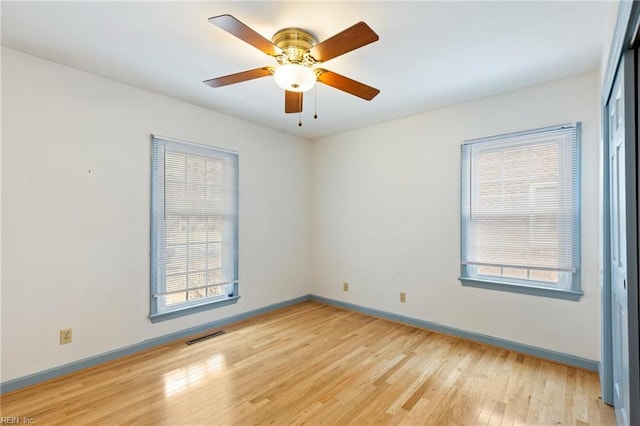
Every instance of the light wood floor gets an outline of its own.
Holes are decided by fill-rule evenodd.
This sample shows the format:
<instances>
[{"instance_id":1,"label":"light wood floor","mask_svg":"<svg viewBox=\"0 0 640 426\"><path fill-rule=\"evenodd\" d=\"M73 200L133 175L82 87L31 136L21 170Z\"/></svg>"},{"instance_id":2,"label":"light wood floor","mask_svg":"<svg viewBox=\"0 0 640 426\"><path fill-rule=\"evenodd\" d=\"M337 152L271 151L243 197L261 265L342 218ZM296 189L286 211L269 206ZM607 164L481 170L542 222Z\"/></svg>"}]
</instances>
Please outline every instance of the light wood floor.
<instances>
[{"instance_id":1,"label":"light wood floor","mask_svg":"<svg viewBox=\"0 0 640 426\"><path fill-rule=\"evenodd\" d=\"M552 363L516 353L312 302L306 302L226 327L226 334L190 346L177 342L3 396L1 416L31 417L37 425L133 424L148 425L198 425L307 424L340 425L402 424L413 425L614 425L613 409L600 401L598 379L595 373Z\"/></svg>"}]
</instances>

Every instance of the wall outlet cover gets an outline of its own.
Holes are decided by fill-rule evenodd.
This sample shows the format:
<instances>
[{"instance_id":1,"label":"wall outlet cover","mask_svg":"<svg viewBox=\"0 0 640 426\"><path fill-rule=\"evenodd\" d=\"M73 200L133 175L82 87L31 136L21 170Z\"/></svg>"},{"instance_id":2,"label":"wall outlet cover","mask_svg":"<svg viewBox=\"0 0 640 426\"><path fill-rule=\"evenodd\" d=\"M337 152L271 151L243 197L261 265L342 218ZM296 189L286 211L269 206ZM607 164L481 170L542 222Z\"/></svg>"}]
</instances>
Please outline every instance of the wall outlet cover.
<instances>
[{"instance_id":1,"label":"wall outlet cover","mask_svg":"<svg viewBox=\"0 0 640 426\"><path fill-rule=\"evenodd\" d=\"M67 344L72 342L72 329L70 328L68 329L64 329L60 330L59 339L60 337L60 345Z\"/></svg>"}]
</instances>

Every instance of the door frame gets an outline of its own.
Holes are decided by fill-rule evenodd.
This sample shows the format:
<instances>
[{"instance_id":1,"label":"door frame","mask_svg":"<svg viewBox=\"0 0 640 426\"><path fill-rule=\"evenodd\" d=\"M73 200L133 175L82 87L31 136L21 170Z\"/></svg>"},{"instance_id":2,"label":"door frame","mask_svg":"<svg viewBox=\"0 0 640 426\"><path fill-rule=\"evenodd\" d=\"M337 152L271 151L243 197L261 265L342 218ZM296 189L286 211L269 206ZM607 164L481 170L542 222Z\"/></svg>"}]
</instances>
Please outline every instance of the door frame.
<instances>
[{"instance_id":1,"label":"door frame","mask_svg":"<svg viewBox=\"0 0 640 426\"><path fill-rule=\"evenodd\" d=\"M628 52L633 48L638 49L638 28L640 24L640 2L622 1L619 5L616 27L602 85L601 98L601 196L600 205L601 227L601 296L602 310L601 314L602 334L600 376L602 398L605 403L613 404L613 381L611 300L612 302L609 260L610 255L609 176L608 152L609 126L607 102L613 88L614 79L624 55L629 59L634 61L634 67L629 67L632 72L624 74L625 81L635 81L634 85L625 85L625 98L633 101L629 109L625 104L625 114L629 112L625 133L633 136L635 143L627 144L625 169L634 176L627 182L626 194L627 208L627 272L629 335L629 390L630 396L629 419L630 424L640 424L640 350L639 323L640 297L638 289L638 202L637 189L640 185L640 178L637 172L640 162L640 149L637 149L638 139L636 122L640 123L640 108L636 107L638 103L638 93L636 88L640 83L640 74L637 51Z\"/></svg>"}]
</instances>

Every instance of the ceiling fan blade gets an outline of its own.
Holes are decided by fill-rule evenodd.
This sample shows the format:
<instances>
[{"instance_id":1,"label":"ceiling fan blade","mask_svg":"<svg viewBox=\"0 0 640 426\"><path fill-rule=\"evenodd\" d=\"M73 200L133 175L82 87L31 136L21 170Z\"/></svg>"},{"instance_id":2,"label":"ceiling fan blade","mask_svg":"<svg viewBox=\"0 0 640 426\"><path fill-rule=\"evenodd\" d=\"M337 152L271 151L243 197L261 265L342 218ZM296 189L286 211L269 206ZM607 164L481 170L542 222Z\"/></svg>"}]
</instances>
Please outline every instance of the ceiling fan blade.
<instances>
[{"instance_id":1,"label":"ceiling fan blade","mask_svg":"<svg viewBox=\"0 0 640 426\"><path fill-rule=\"evenodd\" d=\"M281 49L270 41L231 15L225 14L209 18L208 21L213 24L233 35L258 49L270 56L276 56L283 53Z\"/></svg>"},{"instance_id":2,"label":"ceiling fan blade","mask_svg":"<svg viewBox=\"0 0 640 426\"><path fill-rule=\"evenodd\" d=\"M335 88L369 101L373 99L381 91L377 89L331 71L323 69L317 69L320 73L318 79L318 81Z\"/></svg>"},{"instance_id":3,"label":"ceiling fan blade","mask_svg":"<svg viewBox=\"0 0 640 426\"><path fill-rule=\"evenodd\" d=\"M324 62L356 49L376 41L380 38L365 22L359 22L328 39L319 43L310 49L311 56L318 61Z\"/></svg>"},{"instance_id":4,"label":"ceiling fan blade","mask_svg":"<svg viewBox=\"0 0 640 426\"><path fill-rule=\"evenodd\" d=\"M215 88L250 80L271 75L272 75L273 71L272 67L263 67L228 75L204 81L205 84L211 87Z\"/></svg>"},{"instance_id":5,"label":"ceiling fan blade","mask_svg":"<svg viewBox=\"0 0 640 426\"><path fill-rule=\"evenodd\" d=\"M297 113L302 112L303 97L303 93L299 92L285 91L285 113Z\"/></svg>"}]
</instances>

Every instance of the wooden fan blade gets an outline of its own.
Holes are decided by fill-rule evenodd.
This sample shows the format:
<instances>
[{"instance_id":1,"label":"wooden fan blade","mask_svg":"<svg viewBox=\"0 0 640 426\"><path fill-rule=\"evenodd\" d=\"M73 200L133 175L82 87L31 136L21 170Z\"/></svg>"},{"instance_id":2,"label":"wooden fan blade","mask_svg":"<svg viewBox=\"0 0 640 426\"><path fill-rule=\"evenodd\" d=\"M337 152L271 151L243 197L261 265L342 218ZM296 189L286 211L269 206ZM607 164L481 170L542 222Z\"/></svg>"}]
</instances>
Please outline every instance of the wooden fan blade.
<instances>
[{"instance_id":1,"label":"wooden fan blade","mask_svg":"<svg viewBox=\"0 0 640 426\"><path fill-rule=\"evenodd\" d=\"M285 113L297 113L302 112L303 97L303 93L299 92L285 91Z\"/></svg>"},{"instance_id":2,"label":"wooden fan blade","mask_svg":"<svg viewBox=\"0 0 640 426\"><path fill-rule=\"evenodd\" d=\"M329 60L378 40L379 36L364 22L360 22L341 32L311 48L310 51L311 56L318 61L323 62Z\"/></svg>"},{"instance_id":3,"label":"wooden fan blade","mask_svg":"<svg viewBox=\"0 0 640 426\"><path fill-rule=\"evenodd\" d=\"M225 14L224 15L216 16L208 19L209 22L215 25L240 39L260 50L270 56L276 56L283 53L281 49L270 41L231 15Z\"/></svg>"},{"instance_id":4,"label":"wooden fan blade","mask_svg":"<svg viewBox=\"0 0 640 426\"><path fill-rule=\"evenodd\" d=\"M237 83L254 79L271 75L273 71L271 67L262 67L229 75L216 78L204 81L205 84L211 87L215 88Z\"/></svg>"},{"instance_id":5,"label":"wooden fan blade","mask_svg":"<svg viewBox=\"0 0 640 426\"><path fill-rule=\"evenodd\" d=\"M319 73L318 81L335 88L369 101L373 99L380 91L377 89L341 75L324 69L318 69Z\"/></svg>"}]
</instances>

